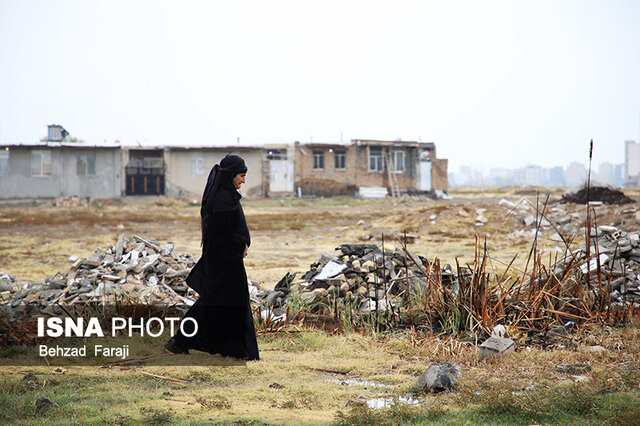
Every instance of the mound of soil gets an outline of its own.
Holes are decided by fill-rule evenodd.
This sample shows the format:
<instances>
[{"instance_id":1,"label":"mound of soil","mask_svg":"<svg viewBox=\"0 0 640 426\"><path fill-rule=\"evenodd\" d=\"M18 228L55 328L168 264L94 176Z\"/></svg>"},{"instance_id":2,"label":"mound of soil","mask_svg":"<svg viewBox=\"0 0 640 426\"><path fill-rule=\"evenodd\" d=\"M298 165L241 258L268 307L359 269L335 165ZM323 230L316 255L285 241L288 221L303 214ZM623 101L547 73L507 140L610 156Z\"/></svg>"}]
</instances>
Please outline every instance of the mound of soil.
<instances>
[{"instance_id":1,"label":"mound of soil","mask_svg":"<svg viewBox=\"0 0 640 426\"><path fill-rule=\"evenodd\" d=\"M589 201L600 201L606 204L624 204L633 203L634 201L623 193L624 192L605 186L594 186L596 187L591 187L589 191L584 187L575 193L563 195L561 202L565 203L568 202L581 204L585 204Z\"/></svg>"}]
</instances>

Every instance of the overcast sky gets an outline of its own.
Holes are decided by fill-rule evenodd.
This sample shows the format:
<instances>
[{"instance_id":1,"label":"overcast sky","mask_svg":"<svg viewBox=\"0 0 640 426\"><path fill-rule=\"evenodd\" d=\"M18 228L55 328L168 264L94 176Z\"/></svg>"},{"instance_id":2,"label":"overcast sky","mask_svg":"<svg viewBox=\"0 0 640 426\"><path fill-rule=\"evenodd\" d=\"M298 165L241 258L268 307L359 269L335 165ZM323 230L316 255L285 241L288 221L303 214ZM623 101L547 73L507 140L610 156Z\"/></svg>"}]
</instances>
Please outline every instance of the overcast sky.
<instances>
[{"instance_id":1,"label":"overcast sky","mask_svg":"<svg viewBox=\"0 0 640 426\"><path fill-rule=\"evenodd\" d=\"M436 142L438 157L450 159L449 171L456 171L462 163L485 169L536 164L546 167L588 161L588 142L594 138L594 164L624 162L624 141L640 139L640 0L436 1L264 1L113 1L60 1L0 0L0 143L31 142L46 136L46 124L61 124L74 136L89 142L120 141L124 144L220 145L278 143L348 141L352 139L416 140Z\"/></svg>"}]
</instances>

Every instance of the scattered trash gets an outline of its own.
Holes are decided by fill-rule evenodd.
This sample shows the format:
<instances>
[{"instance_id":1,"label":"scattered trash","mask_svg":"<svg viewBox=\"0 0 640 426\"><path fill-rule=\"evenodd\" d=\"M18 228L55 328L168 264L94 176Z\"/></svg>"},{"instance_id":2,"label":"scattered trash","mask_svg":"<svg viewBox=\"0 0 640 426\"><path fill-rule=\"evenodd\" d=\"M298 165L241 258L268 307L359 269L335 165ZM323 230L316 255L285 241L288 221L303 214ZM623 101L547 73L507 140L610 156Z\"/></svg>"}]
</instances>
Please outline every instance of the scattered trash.
<instances>
[{"instance_id":1,"label":"scattered trash","mask_svg":"<svg viewBox=\"0 0 640 426\"><path fill-rule=\"evenodd\" d=\"M374 409L388 408L394 405L404 404L413 405L419 405L420 402L416 395L412 394L407 394L394 397L380 397L367 399L366 403L369 408Z\"/></svg>"}]
</instances>

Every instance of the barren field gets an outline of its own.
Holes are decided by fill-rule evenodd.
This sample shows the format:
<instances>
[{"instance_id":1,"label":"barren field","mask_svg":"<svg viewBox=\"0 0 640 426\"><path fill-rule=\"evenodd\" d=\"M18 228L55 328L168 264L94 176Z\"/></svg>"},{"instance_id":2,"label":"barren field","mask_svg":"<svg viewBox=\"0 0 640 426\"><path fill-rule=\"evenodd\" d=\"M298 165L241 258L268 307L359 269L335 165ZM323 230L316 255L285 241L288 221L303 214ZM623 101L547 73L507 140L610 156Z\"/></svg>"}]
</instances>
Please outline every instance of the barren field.
<instances>
[{"instance_id":1,"label":"barren field","mask_svg":"<svg viewBox=\"0 0 640 426\"><path fill-rule=\"evenodd\" d=\"M555 351L523 346L505 360L478 362L476 343L445 336L330 334L306 329L259 334L262 361L237 367L148 368L143 373L135 367L105 370L87 367L70 367L66 375L55 375L49 367L26 369L1 367L0 400L7 410L0 409L0 422L35 424L42 422L134 424L147 423L237 422L241 424L324 423L333 421L356 424L416 423L556 423L633 424L640 415L638 359L640 328L633 324L618 328L605 327L579 331L576 347ZM331 253L341 244L384 241L385 245L401 246L400 235L408 234L407 248L429 259L439 258L442 264L472 263L477 245L487 247L490 271L500 273L513 261L512 271L523 271L534 240L535 226L527 226L522 219L543 211L545 215L570 216L576 230L584 225L585 205L560 204L560 192L545 193L514 188L486 191L452 192L453 200L406 198L399 201L344 198L242 200L253 240L245 263L249 279L264 289L271 289L287 272L304 273L324 252ZM46 277L70 268L69 256L88 257L96 249L115 244L121 233L175 243L175 251L200 256L199 206L163 197L122 201L99 201L71 206L37 205L0 207L0 272L14 276L17 281L43 282ZM462 364L464 375L461 391L434 396L416 395L414 380L431 362L450 361ZM635 204L594 206L598 225L614 225L625 231L638 231L638 193L624 191L635 200ZM551 227L537 238L536 249L551 261L566 248ZM584 383L553 371L557 363L584 362L594 367ZM45 413L34 409L35 398L44 395L60 404ZM35 387L29 387L21 380L28 369L41 378ZM583 244L581 232L561 235L575 248ZM381 409L370 408L374 399L395 400ZM585 348L600 344L606 352L593 353ZM408 394L416 396L408 405L398 403Z\"/></svg>"},{"instance_id":2,"label":"barren field","mask_svg":"<svg viewBox=\"0 0 640 426\"><path fill-rule=\"evenodd\" d=\"M431 259L438 256L442 263L468 262L473 259L476 235L482 244L485 240L496 271L502 269L517 255L515 266L522 267L533 241L531 227L526 228L515 210L497 203L504 198L519 206L538 206L543 210L546 194L536 195L535 191L500 190L493 192L455 192L453 200L438 200L409 198L396 202L389 200L362 200L349 198L266 200L245 200L243 204L251 232L252 244L245 263L249 278L270 289L287 272L303 272L325 252L332 253L338 245L347 243L380 242L384 233L387 245L400 246L401 242L394 236L406 232L413 237L408 242L409 250ZM161 242L175 242L177 252L189 253L198 258L200 250L199 206L171 199L150 197L121 202L99 200L76 206L54 206L50 203L27 206L0 206L0 271L15 276L17 280L40 281L56 272L68 270L70 256L87 257L96 249L115 243L121 233L153 238ZM634 206L602 206L595 208L600 224L614 224L630 232L640 227L632 211ZM545 210L548 215L555 205L566 210L567 214L586 211L583 205L559 204L560 194L551 194ZM543 233L537 248L551 252L555 248L565 248L561 242L549 240L550 233ZM574 247L583 242L581 235L576 235ZM488 220L481 225L476 219L481 214ZM577 225L583 225L583 219L574 219ZM534 207L530 207L528 214L535 215Z\"/></svg>"}]
</instances>

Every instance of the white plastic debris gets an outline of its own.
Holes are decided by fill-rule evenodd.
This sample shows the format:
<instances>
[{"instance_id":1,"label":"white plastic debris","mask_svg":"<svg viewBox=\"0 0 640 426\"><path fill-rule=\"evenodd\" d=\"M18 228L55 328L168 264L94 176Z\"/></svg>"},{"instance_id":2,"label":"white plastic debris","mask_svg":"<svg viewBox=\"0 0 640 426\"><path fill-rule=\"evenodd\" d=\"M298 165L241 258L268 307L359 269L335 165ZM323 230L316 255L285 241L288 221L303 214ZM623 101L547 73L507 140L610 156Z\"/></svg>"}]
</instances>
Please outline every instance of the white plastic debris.
<instances>
[{"instance_id":1,"label":"white plastic debris","mask_svg":"<svg viewBox=\"0 0 640 426\"><path fill-rule=\"evenodd\" d=\"M492 336L504 337L506 334L506 328L502 325L496 325L493 329L491 335Z\"/></svg>"},{"instance_id":2,"label":"white plastic debris","mask_svg":"<svg viewBox=\"0 0 640 426\"><path fill-rule=\"evenodd\" d=\"M334 277L339 274L345 269L347 268L347 264L341 264L334 261L329 261L317 275L313 277L312 281L328 279Z\"/></svg>"}]
</instances>

